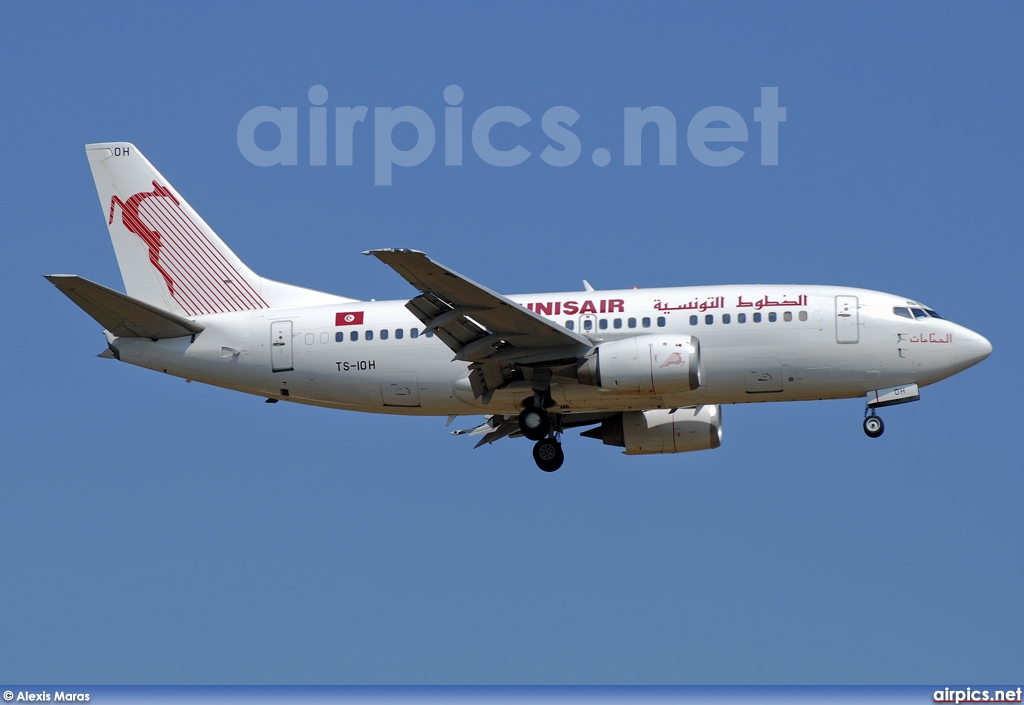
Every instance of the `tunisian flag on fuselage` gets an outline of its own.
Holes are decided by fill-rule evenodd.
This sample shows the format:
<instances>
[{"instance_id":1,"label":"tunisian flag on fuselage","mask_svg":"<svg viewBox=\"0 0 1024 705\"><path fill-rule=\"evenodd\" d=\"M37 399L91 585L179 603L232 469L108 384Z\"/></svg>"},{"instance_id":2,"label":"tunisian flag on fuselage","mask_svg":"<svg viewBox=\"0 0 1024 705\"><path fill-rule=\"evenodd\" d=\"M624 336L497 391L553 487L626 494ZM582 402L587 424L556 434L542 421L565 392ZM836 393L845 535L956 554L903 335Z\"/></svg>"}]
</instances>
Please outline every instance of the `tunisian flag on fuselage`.
<instances>
[{"instance_id":1,"label":"tunisian flag on fuselage","mask_svg":"<svg viewBox=\"0 0 1024 705\"><path fill-rule=\"evenodd\" d=\"M362 325L363 323L364 312L362 311L356 312L336 313L336 326L355 325Z\"/></svg>"}]
</instances>

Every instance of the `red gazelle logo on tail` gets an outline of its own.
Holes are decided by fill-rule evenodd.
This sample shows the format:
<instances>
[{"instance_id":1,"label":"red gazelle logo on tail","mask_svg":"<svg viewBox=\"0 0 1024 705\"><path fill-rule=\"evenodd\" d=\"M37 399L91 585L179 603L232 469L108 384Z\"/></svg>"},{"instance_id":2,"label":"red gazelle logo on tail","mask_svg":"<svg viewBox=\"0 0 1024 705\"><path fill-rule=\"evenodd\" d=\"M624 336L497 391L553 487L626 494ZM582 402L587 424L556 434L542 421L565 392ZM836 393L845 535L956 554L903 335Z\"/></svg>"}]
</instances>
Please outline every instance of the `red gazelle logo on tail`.
<instances>
[{"instance_id":1,"label":"red gazelle logo on tail","mask_svg":"<svg viewBox=\"0 0 1024 705\"><path fill-rule=\"evenodd\" d=\"M113 223L115 204L120 205L122 210L122 222L128 230L141 238L147 245L149 249L149 259L152 264L162 276L173 298L174 296L174 283L168 272L163 268L160 262L161 234L157 230L149 228L141 219L139 215L139 207L144 199L157 196L170 198L176 206L180 205L171 192L153 180L154 192L140 192L130 197L126 203L116 194L112 197L108 219L108 225Z\"/></svg>"},{"instance_id":2,"label":"red gazelle logo on tail","mask_svg":"<svg viewBox=\"0 0 1024 705\"><path fill-rule=\"evenodd\" d=\"M163 279L172 298L188 316L267 308L267 303L256 289L228 259L218 244L219 240L202 221L196 222L170 189L153 180L153 191L139 192L123 200L116 194L111 198L108 225L113 223L116 205L121 207L121 220L126 229L140 238L147 245L149 261Z\"/></svg>"}]
</instances>

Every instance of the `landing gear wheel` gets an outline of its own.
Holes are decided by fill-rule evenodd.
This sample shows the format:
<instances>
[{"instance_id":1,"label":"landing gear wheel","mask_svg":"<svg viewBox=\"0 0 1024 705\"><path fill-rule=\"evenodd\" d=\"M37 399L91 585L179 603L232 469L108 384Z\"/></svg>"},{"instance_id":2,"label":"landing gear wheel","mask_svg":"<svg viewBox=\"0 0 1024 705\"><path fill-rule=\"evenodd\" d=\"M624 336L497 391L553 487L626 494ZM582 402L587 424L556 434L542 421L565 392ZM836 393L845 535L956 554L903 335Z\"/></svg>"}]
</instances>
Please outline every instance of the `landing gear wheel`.
<instances>
[{"instance_id":1,"label":"landing gear wheel","mask_svg":"<svg viewBox=\"0 0 1024 705\"><path fill-rule=\"evenodd\" d=\"M884 425L882 419L875 414L871 414L865 418L863 424L864 432L871 438L877 438L883 434L884 430Z\"/></svg>"},{"instance_id":2,"label":"landing gear wheel","mask_svg":"<svg viewBox=\"0 0 1024 705\"><path fill-rule=\"evenodd\" d=\"M529 406L524 409L520 414L518 418L519 427L525 437L534 441L538 441L546 437L550 431L551 427L550 419L546 411L537 407Z\"/></svg>"},{"instance_id":3,"label":"landing gear wheel","mask_svg":"<svg viewBox=\"0 0 1024 705\"><path fill-rule=\"evenodd\" d=\"M533 449L533 455L536 463L540 469L546 472L553 472L559 469L562 465L564 461L564 455L560 443L553 439L545 438L537 442Z\"/></svg>"}]
</instances>

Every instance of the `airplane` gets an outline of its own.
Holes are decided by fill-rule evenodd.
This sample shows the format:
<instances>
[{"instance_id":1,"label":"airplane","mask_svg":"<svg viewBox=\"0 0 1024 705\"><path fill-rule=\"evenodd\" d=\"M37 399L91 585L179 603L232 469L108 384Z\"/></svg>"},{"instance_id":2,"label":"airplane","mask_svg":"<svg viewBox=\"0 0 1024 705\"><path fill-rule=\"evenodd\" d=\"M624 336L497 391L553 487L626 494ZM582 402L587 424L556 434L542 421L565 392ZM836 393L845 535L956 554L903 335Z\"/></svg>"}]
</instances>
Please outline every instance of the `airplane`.
<instances>
[{"instance_id":1,"label":"airplane","mask_svg":"<svg viewBox=\"0 0 1024 705\"><path fill-rule=\"evenodd\" d=\"M920 400L919 390L983 361L993 349L986 337L939 316L933 308L901 296L863 289L815 285L739 285L597 290L584 280L584 291L505 296L479 284L411 249L377 249L363 252L393 269L419 292L407 301L364 301L278 282L257 275L242 262L133 144L114 142L85 145L126 294L75 275L54 274L45 277L102 326L108 347L99 356L264 398L355 411L454 418L482 414L484 423L452 434L479 437L478 447L508 436L533 440L533 458L540 469L551 473L563 465L562 435L567 429L590 427L580 435L623 449L626 455L677 453L717 448L721 445L723 404L865 397L863 429L873 439L885 430L876 409Z\"/></svg>"}]
</instances>

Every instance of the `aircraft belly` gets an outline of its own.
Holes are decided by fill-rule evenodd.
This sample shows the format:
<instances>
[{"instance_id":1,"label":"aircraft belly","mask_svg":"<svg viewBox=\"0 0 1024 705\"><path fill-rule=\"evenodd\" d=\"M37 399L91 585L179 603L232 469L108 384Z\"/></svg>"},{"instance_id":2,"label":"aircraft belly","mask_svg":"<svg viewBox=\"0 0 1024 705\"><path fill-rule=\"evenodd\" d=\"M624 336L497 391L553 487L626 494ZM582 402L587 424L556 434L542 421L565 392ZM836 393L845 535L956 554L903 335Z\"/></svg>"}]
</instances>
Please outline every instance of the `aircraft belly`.
<instances>
[{"instance_id":1,"label":"aircraft belly","mask_svg":"<svg viewBox=\"0 0 1024 705\"><path fill-rule=\"evenodd\" d=\"M701 403L706 391L703 388L689 392L681 393L652 395L615 393L588 385L570 383L552 384L551 395L558 410L580 412L589 411L640 410L692 406ZM522 389L510 394L512 411L522 409L522 401L533 397L531 389Z\"/></svg>"},{"instance_id":2,"label":"aircraft belly","mask_svg":"<svg viewBox=\"0 0 1024 705\"><path fill-rule=\"evenodd\" d=\"M296 373L296 388L303 401L310 400L349 409L384 413L449 415L454 405L465 411L455 400L452 390L451 377L454 368L447 359L426 359L405 354L396 355L394 350L377 346L352 350L328 348L296 355Z\"/></svg>"},{"instance_id":3,"label":"aircraft belly","mask_svg":"<svg viewBox=\"0 0 1024 705\"><path fill-rule=\"evenodd\" d=\"M762 350L756 350L763 355L736 359L735 355L729 361L705 361L706 403L744 403L768 401L791 401L857 397L864 393L870 383L868 369L875 370L875 376L880 378L884 360L882 355L868 359L861 357L832 357L825 355L800 359L787 358L782 351L770 349L767 356ZM771 356L770 352L777 352L779 356Z\"/></svg>"}]
</instances>

